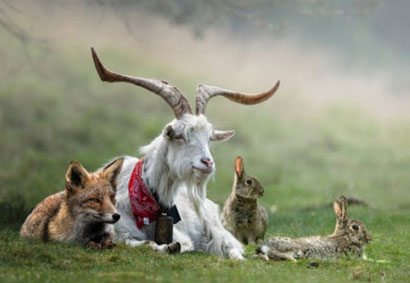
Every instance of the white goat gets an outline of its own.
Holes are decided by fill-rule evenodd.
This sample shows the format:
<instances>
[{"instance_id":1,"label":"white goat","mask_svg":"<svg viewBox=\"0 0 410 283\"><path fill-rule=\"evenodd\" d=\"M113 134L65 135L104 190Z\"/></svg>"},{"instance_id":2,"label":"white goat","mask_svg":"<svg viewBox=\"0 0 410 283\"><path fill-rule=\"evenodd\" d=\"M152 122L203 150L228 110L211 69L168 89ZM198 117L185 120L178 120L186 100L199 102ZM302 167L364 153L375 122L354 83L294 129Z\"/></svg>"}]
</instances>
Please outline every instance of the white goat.
<instances>
[{"instance_id":1,"label":"white goat","mask_svg":"<svg viewBox=\"0 0 410 283\"><path fill-rule=\"evenodd\" d=\"M122 241L131 246L137 246L148 243L152 248L161 252L172 252L200 250L221 256L226 256L232 259L244 259L242 245L223 227L219 218L219 209L218 205L206 198L206 185L215 168L209 148L211 141L226 141L234 135L235 131L215 131L204 115L208 100L214 96L221 95L235 102L243 104L254 104L262 102L271 97L279 87L279 82L271 89L264 93L252 95L241 94L215 87L200 84L197 89L196 106L196 115L192 114L190 106L185 96L176 88L163 81L133 77L112 72L104 67L92 47L92 56L99 75L102 81L113 82L128 82L142 87L162 97L170 106L174 112L176 119L164 127L162 133L149 144L141 149L141 153L145 156L142 172L142 179L152 195L156 196L161 207L169 208L175 204L178 208L182 220L174 226L173 233L174 242L168 245L158 245L153 241L155 236L155 221L138 229L130 202L128 187L130 177L138 159L133 157L126 156L118 180L116 199L116 206L122 218L115 225L116 241Z\"/></svg>"}]
</instances>

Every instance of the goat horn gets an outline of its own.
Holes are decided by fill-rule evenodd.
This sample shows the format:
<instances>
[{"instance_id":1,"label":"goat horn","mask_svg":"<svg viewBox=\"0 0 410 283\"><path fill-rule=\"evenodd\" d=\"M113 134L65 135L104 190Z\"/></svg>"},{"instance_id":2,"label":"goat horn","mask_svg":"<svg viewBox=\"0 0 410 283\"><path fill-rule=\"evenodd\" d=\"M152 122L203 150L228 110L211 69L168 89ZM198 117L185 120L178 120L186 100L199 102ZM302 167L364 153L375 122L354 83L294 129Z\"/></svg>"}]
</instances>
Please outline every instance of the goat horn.
<instances>
[{"instance_id":1,"label":"goat horn","mask_svg":"<svg viewBox=\"0 0 410 283\"><path fill-rule=\"evenodd\" d=\"M102 81L111 82L126 82L131 83L144 88L160 96L169 104L172 109L174 113L176 118L179 119L186 113L192 114L191 108L186 98L179 89L175 87L168 84L167 82L155 79L149 79L134 77L113 72L104 67L97 55L93 47L91 47L91 51L94 63L97 71Z\"/></svg>"},{"instance_id":2,"label":"goat horn","mask_svg":"<svg viewBox=\"0 0 410 283\"><path fill-rule=\"evenodd\" d=\"M232 101L242 104L249 105L260 103L266 100L272 96L276 92L280 85L280 81L278 81L273 88L265 92L259 94L255 94L249 95L235 92L223 89L218 87L199 84L197 88L196 105L196 115L205 114L206 107L208 102L212 97L216 96L221 95L227 98Z\"/></svg>"}]
</instances>

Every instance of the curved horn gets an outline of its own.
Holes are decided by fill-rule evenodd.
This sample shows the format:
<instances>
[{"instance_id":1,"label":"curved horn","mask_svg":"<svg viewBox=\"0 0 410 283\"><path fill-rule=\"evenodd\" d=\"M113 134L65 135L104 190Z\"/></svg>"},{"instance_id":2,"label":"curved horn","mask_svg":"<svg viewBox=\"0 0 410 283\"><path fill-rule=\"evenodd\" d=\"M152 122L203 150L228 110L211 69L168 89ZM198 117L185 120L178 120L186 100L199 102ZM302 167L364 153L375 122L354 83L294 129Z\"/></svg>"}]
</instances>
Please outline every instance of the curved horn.
<instances>
[{"instance_id":1,"label":"curved horn","mask_svg":"<svg viewBox=\"0 0 410 283\"><path fill-rule=\"evenodd\" d=\"M196 113L197 115L201 114L205 114L206 107L208 102L212 97L216 96L221 95L227 98L232 101L243 104L248 105L260 103L266 100L272 96L276 91L279 88L280 82L279 80L275 85L275 86L266 92L258 94L249 95L235 92L223 89L218 87L205 85L200 83L197 88L196 107Z\"/></svg>"},{"instance_id":2,"label":"curved horn","mask_svg":"<svg viewBox=\"0 0 410 283\"><path fill-rule=\"evenodd\" d=\"M158 95L164 99L171 107L174 113L176 118L179 119L186 113L192 113L191 108L185 96L181 93L179 89L175 87L168 84L167 82L155 79L149 79L134 77L113 72L104 67L97 55L93 47L91 47L91 51L94 63L97 71L102 81L111 82L126 82L131 83L144 88Z\"/></svg>"}]
</instances>

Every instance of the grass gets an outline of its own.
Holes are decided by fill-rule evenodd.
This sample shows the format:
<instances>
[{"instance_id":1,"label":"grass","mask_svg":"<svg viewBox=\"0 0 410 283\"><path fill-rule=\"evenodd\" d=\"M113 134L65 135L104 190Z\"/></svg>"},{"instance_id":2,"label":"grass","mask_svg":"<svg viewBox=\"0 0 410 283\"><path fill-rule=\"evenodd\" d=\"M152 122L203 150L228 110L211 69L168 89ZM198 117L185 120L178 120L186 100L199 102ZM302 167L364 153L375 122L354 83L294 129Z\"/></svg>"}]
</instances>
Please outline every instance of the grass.
<instances>
[{"instance_id":1,"label":"grass","mask_svg":"<svg viewBox=\"0 0 410 283\"><path fill-rule=\"evenodd\" d=\"M368 257L379 262L350 258L319 262L318 268L310 268L310 261L288 262L265 262L250 259L255 247L247 247L247 262L236 262L197 252L171 256L161 255L144 248L130 248L120 244L116 249L100 252L85 250L74 245L21 241L18 236L18 230L30 210L41 200L64 187L64 175L70 160L77 159L92 171L115 156L127 154L137 155L136 148L151 141L173 116L167 105L154 96L132 86L102 84L97 78L86 47L69 45L62 51L56 50L46 53L33 47L33 60L42 62L42 74L34 72L30 66L23 67L14 75L9 75L16 62L6 58L19 58L19 46L6 34L0 31L0 48L8 53L0 55L3 63L1 74L5 78L0 85L0 152L2 159L0 169L0 282L86 281L97 282L139 281L190 282L195 281L272 281L317 282L358 280L363 281L410 281L410 236L410 201L409 197L410 177L410 119L406 117L383 121L364 107L355 105L348 101L330 103L316 110L306 101L302 93L287 93L284 83L277 97L263 104L248 108L217 98L209 103L208 118L221 129L235 128L237 135L228 142L214 145L212 150L218 168L214 179L208 186L209 197L221 205L231 191L234 157L243 155L247 172L258 177L265 186L266 193L261 202L269 211L272 205L277 206L277 212L271 213L267 235L302 236L331 233L334 227L334 216L330 207L322 206L341 194L359 197L367 201L371 207L350 207L350 215L365 222L374 240L367 248ZM150 63L149 59L139 56L124 57L114 49L101 47L100 54L106 64L125 73L140 73L147 77L165 77L184 89L192 89L198 78L193 74L176 70L169 66ZM192 102L194 96L188 95Z\"/></svg>"},{"instance_id":2,"label":"grass","mask_svg":"<svg viewBox=\"0 0 410 283\"><path fill-rule=\"evenodd\" d=\"M75 281L105 282L130 281L190 282L194 280L205 282L219 281L224 282L240 281L255 282L279 280L299 282L310 280L317 282L338 281L347 281L354 278L360 281L379 281L384 280L401 282L409 280L409 271L408 260L410 253L408 249L408 214L392 214L387 217L383 214L370 209L354 208L350 214L366 221L375 240L367 248L367 256L373 260L384 260L384 262L372 262L354 258L341 258L337 260L323 261L275 262L268 262L250 259L255 246L247 246L247 262L235 262L198 252L194 252L170 256L158 254L146 248L131 248L121 244L114 249L100 252L83 249L74 245L21 241L15 231L0 231L0 238L2 249L0 256L2 279L11 282L16 281L33 282L56 281L70 282ZM271 221L269 234L274 233L296 235L330 232L334 220L330 208L321 208L308 213L301 211L283 211L270 215ZM313 262L320 264L317 268L310 267Z\"/></svg>"}]
</instances>

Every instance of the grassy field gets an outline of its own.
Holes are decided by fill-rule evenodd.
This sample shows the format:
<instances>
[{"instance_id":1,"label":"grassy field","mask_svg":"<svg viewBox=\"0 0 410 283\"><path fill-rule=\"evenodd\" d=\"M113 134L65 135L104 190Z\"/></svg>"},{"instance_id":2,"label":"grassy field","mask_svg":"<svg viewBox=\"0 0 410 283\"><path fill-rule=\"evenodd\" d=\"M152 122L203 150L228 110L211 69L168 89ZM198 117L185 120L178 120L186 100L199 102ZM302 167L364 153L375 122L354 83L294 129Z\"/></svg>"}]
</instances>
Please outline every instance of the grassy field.
<instances>
[{"instance_id":1,"label":"grassy field","mask_svg":"<svg viewBox=\"0 0 410 283\"><path fill-rule=\"evenodd\" d=\"M235 282L254 282L283 281L302 282L311 281L318 282L359 280L360 281L390 281L403 282L409 280L409 269L408 228L409 218L408 213L388 213L365 209L352 209L351 214L366 221L374 239L367 249L367 255L372 260L380 260L380 262L371 262L353 258L343 258L327 261L271 262L250 259L255 247L247 246L247 262L236 262L197 252L169 256L158 254L146 248L130 248L121 244L114 249L100 252L85 250L74 245L49 243L27 242L20 240L16 231L4 230L0 232L1 253L0 254L2 281L9 282L42 282L46 281L73 282L114 282L133 281L190 282L194 280L202 282ZM310 212L283 210L272 215L268 233L295 235L330 232L334 221L329 208L311 210ZM312 262L319 263L318 268L311 267Z\"/></svg>"},{"instance_id":2,"label":"grassy field","mask_svg":"<svg viewBox=\"0 0 410 283\"><path fill-rule=\"evenodd\" d=\"M265 195L260 202L269 210L270 222L267 235L302 236L331 233L334 228L334 216L329 203L339 195L359 197L369 203L369 207L351 207L348 214L365 222L373 239L366 251L370 261L345 258L329 261L318 261L318 268L312 268L309 261L289 262L265 262L250 259L255 246L247 247L247 262L236 262L197 252L171 256L159 255L145 248L133 249L120 244L115 250L98 252L87 250L68 244L49 244L21 241L18 236L18 230L23 220L34 206L48 195L64 188L64 175L70 161L77 159L88 169L94 170L113 157L126 154L138 155L137 148L151 141L172 118L171 110L159 98L133 86L102 84L97 77L86 46L70 45L53 49L47 52L36 47L29 47L33 62L41 62L41 66L22 65L16 70L16 59L21 56L19 42L0 30L0 50L8 50L0 55L2 65L0 91L0 155L0 281L8 282L139 281L181 282L203 281L281 281L306 282L348 281L354 279L361 281L410 281L410 149L410 117L383 119L374 112L348 99L331 102L316 107L310 104L305 93L294 93L287 90L286 82L282 82L278 95L266 103L252 107L239 106L221 98L210 102L207 117L220 129L234 129L238 132L232 140L212 146L217 168L215 179L208 184L208 196L221 205L229 194L232 186L234 157L243 155L247 172L258 177L265 187ZM165 78L188 93L189 100L194 101L194 90L200 74L181 71L171 65L156 63L144 54L128 56L122 55L124 50L102 47L99 53L106 65L124 72L149 77ZM270 207L276 205L277 211L272 214Z\"/></svg>"}]
</instances>

